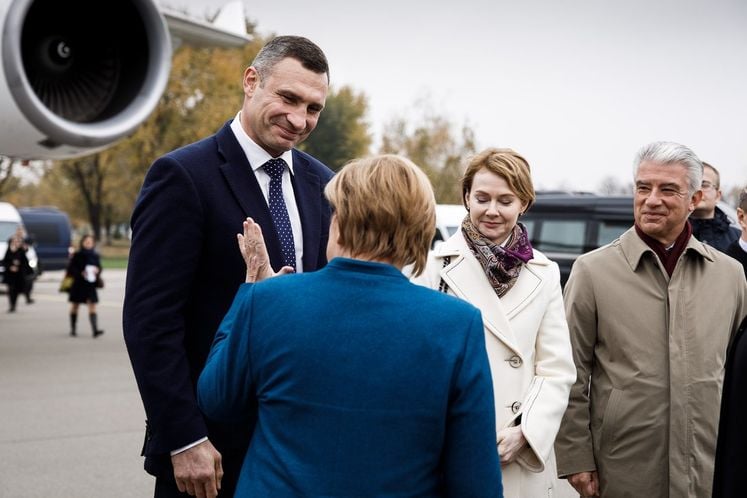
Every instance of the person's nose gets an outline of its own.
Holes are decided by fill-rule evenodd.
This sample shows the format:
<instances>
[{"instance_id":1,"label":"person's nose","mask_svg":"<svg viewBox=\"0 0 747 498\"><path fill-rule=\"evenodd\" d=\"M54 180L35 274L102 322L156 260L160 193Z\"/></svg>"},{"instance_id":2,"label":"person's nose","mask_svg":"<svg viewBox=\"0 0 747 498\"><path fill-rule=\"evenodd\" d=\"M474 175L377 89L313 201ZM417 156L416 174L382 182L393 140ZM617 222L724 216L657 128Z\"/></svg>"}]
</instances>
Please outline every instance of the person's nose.
<instances>
[{"instance_id":1,"label":"person's nose","mask_svg":"<svg viewBox=\"0 0 747 498\"><path fill-rule=\"evenodd\" d=\"M654 188L648 194L645 200L646 205L651 206L656 206L661 204L661 193L658 189Z\"/></svg>"},{"instance_id":2,"label":"person's nose","mask_svg":"<svg viewBox=\"0 0 747 498\"><path fill-rule=\"evenodd\" d=\"M487 216L494 217L500 216L500 210L497 201L491 201L488 205L488 207L486 213Z\"/></svg>"},{"instance_id":3,"label":"person's nose","mask_svg":"<svg viewBox=\"0 0 747 498\"><path fill-rule=\"evenodd\" d=\"M287 119L288 121L294 129L294 131L300 132L305 128L306 124L306 111L299 107L296 107L289 111L287 115Z\"/></svg>"}]
</instances>

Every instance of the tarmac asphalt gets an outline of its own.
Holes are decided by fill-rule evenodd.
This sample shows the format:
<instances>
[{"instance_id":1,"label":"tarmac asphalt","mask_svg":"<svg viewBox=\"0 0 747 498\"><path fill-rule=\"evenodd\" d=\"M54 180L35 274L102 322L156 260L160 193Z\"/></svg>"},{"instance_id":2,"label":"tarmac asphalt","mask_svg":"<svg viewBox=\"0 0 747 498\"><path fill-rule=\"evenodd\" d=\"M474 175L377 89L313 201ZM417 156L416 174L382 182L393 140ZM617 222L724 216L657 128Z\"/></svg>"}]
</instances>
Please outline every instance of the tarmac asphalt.
<instances>
[{"instance_id":1,"label":"tarmac asphalt","mask_svg":"<svg viewBox=\"0 0 747 498\"><path fill-rule=\"evenodd\" d=\"M45 272L36 283L33 294L34 303L28 305L21 296L15 313L7 313L7 294L0 294L0 498L60 497L65 498L137 498L153 496L153 479L144 472L140 452L143 440L145 416L123 340L121 323L125 270L105 270L102 275L106 285L99 293L99 327L106 331L102 337L93 339L85 307L79 308L78 337L70 337L67 296L57 291L63 271Z\"/></svg>"}]
</instances>

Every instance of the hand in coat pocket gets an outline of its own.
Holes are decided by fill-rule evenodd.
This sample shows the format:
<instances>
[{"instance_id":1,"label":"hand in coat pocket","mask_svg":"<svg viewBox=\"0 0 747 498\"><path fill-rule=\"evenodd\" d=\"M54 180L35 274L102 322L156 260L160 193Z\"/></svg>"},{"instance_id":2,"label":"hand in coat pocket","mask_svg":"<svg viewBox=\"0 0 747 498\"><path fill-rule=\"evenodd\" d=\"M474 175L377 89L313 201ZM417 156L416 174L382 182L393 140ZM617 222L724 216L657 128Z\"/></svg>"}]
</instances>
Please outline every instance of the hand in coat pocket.
<instances>
[{"instance_id":1,"label":"hand in coat pocket","mask_svg":"<svg viewBox=\"0 0 747 498\"><path fill-rule=\"evenodd\" d=\"M501 429L497 435L497 441L501 464L507 464L513 462L516 458L521 450L527 443L520 426L516 426Z\"/></svg>"}]
</instances>

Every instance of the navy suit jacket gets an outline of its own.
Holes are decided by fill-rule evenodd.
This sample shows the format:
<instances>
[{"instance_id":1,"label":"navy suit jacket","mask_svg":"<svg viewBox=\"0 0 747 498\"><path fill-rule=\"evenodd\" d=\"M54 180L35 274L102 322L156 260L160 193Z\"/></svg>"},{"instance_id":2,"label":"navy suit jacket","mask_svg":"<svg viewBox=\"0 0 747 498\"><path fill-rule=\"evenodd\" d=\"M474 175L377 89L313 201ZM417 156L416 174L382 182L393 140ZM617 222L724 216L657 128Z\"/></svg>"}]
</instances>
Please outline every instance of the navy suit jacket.
<instances>
[{"instance_id":1,"label":"navy suit jacket","mask_svg":"<svg viewBox=\"0 0 747 498\"><path fill-rule=\"evenodd\" d=\"M502 492L491 378L480 311L466 302L414 284L392 265L336 257L319 272L278 277L256 284L243 284L221 326L198 384L198 402L208 417L227 422L247 423L258 405L258 422L241 471L236 496L285 498L296 497L500 497Z\"/></svg>"},{"instance_id":2,"label":"navy suit jacket","mask_svg":"<svg viewBox=\"0 0 747 498\"><path fill-rule=\"evenodd\" d=\"M212 136L174 151L156 160L148 171L132 216L132 242L128 266L123 318L124 337L147 416L146 439L143 452L146 457L146 469L156 475L171 472L169 453L208 435L219 451L247 446L251 429L242 424L241 430L221 424L207 424L197 406L195 387L216 331L245 275L245 265L238 249L235 234L242 232L242 221L249 215L262 227L272 265L276 269L281 266L280 246L265 199L244 153L230 128L230 121ZM303 268L311 272L326 264L326 248L330 216L329 206L323 194L324 187L334 174L331 170L307 154L293 150L294 174L292 179L303 230Z\"/></svg>"}]
</instances>

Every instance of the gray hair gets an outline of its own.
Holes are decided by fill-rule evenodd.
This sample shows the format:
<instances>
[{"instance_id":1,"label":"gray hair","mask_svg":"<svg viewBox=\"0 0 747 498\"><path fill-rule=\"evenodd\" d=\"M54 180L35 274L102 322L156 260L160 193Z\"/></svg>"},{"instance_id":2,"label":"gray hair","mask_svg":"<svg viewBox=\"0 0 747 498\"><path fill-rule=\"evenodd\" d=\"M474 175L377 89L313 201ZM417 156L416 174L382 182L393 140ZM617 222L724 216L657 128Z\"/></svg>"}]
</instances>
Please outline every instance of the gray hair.
<instances>
[{"instance_id":1,"label":"gray hair","mask_svg":"<svg viewBox=\"0 0 747 498\"><path fill-rule=\"evenodd\" d=\"M701 188L703 173L703 163L689 147L673 142L660 141L651 143L642 147L636 155L634 163L634 169L636 174L641 164L646 161L664 165L677 164L681 164L685 166L687 170L688 186L688 194L692 195Z\"/></svg>"},{"instance_id":2,"label":"gray hair","mask_svg":"<svg viewBox=\"0 0 747 498\"><path fill-rule=\"evenodd\" d=\"M304 68L319 74L326 74L329 83L329 68L327 58L321 49L307 38L298 36L278 36L269 42L260 50L251 65L255 67L261 78L261 84L271 73L277 63L286 58L292 58L298 60Z\"/></svg>"}]
</instances>

